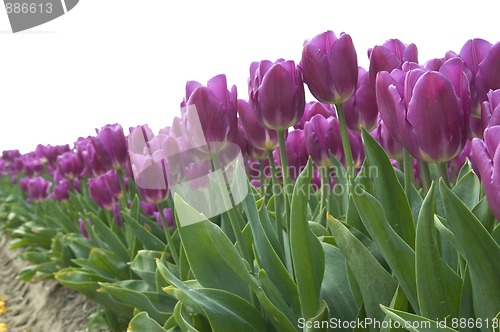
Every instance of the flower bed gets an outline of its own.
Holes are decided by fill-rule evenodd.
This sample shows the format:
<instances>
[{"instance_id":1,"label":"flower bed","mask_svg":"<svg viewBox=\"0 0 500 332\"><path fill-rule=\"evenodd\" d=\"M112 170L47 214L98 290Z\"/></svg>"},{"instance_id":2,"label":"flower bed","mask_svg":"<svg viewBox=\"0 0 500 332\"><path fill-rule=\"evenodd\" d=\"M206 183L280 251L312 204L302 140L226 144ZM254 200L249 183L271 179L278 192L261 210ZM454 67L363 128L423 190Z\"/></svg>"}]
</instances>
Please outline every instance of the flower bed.
<instances>
[{"instance_id":1,"label":"flower bed","mask_svg":"<svg viewBox=\"0 0 500 332\"><path fill-rule=\"evenodd\" d=\"M356 51L349 35L328 31L305 43L300 64L284 60L255 62L250 65L249 100L237 99L237 87L228 88L224 74L213 77L206 85L188 81L181 115L156 135L145 125L132 128L127 136L119 124L103 126L94 137L79 138L73 146L38 146L34 152L4 151L0 163L0 211L1 229L30 264L17 274L22 281L54 280L100 304L100 318L112 331L323 331L394 330L485 331L498 330L500 305L500 209L499 157L500 153L500 45L477 39L468 41L460 51L419 65L416 46L393 40L369 50L370 69L358 68ZM306 103L304 82L318 101Z\"/></svg>"}]
</instances>

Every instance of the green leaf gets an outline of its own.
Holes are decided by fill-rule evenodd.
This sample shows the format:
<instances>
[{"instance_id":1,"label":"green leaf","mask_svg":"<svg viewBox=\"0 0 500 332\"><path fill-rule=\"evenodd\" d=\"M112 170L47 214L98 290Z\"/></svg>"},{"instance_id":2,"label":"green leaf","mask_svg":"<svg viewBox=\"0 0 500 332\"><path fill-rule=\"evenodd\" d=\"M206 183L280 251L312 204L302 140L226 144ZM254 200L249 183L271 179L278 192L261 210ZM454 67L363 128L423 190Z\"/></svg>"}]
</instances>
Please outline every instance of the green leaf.
<instances>
[{"instance_id":1,"label":"green leaf","mask_svg":"<svg viewBox=\"0 0 500 332\"><path fill-rule=\"evenodd\" d=\"M476 206L479 201L480 197L481 185L479 179L473 171L469 171L459 180L452 190L462 201L467 207L471 210Z\"/></svg>"},{"instance_id":2,"label":"green leaf","mask_svg":"<svg viewBox=\"0 0 500 332\"><path fill-rule=\"evenodd\" d=\"M234 294L219 289L203 288L197 289L189 287L177 279L166 267L161 261L157 261L158 267L163 277L167 280L182 293L188 301L187 305L193 303L202 308L214 332L238 331L259 332L268 330L266 324L261 315L250 303Z\"/></svg>"},{"instance_id":3,"label":"green leaf","mask_svg":"<svg viewBox=\"0 0 500 332\"><path fill-rule=\"evenodd\" d=\"M409 313L389 308L385 306L381 305L382 309L390 319L399 323L401 327L405 328L406 330L414 332L426 331L437 332L435 331L452 332L457 332L459 331L446 327L443 321L436 321L423 317Z\"/></svg>"},{"instance_id":4,"label":"green leaf","mask_svg":"<svg viewBox=\"0 0 500 332\"><path fill-rule=\"evenodd\" d=\"M500 272L500 247L480 222L474 215L454 193L443 184L440 187L449 226L457 240L456 243L457 249L467 262L470 272L473 294L473 300L474 310L476 317L486 319L495 317L500 310L500 284L499 280ZM487 331L483 327L482 331Z\"/></svg>"},{"instance_id":5,"label":"green leaf","mask_svg":"<svg viewBox=\"0 0 500 332\"><path fill-rule=\"evenodd\" d=\"M147 312L140 312L131 320L127 329L127 332L166 332L166 330L154 320L150 318Z\"/></svg>"},{"instance_id":6,"label":"green leaf","mask_svg":"<svg viewBox=\"0 0 500 332\"><path fill-rule=\"evenodd\" d=\"M394 279L377 261L360 241L339 221L328 217L327 221L331 226L335 240L339 248L342 252L351 271L356 280L361 292L367 316L374 319L383 320L384 314L380 309L379 304L384 304L389 305L397 287L397 283Z\"/></svg>"},{"instance_id":7,"label":"green leaf","mask_svg":"<svg viewBox=\"0 0 500 332\"><path fill-rule=\"evenodd\" d=\"M325 272L321 290L321 296L326 302L329 308L330 316L338 319L342 321L354 321L359 310L350 288L346 268L346 260L342 253L338 248L326 243L322 243L325 254ZM343 329L346 331L349 329Z\"/></svg>"},{"instance_id":8,"label":"green leaf","mask_svg":"<svg viewBox=\"0 0 500 332\"><path fill-rule=\"evenodd\" d=\"M162 253L158 251L144 250L140 250L134 258L131 263L131 270L133 271L153 289L157 288L156 287L156 259L161 258Z\"/></svg>"},{"instance_id":9,"label":"green leaf","mask_svg":"<svg viewBox=\"0 0 500 332\"><path fill-rule=\"evenodd\" d=\"M299 176L295 185L292 197L291 206L289 239L295 278L297 284L300 302L303 316L306 320L318 315L320 310L320 291L324 273L324 253L321 244L315 235L311 231L308 225L307 214L307 207L310 181L312 176L312 162L310 158L308 163Z\"/></svg>"},{"instance_id":10,"label":"green leaf","mask_svg":"<svg viewBox=\"0 0 500 332\"><path fill-rule=\"evenodd\" d=\"M389 224L386 218L385 210L375 197L366 192L362 192L353 196L357 208L364 225L374 241L378 246L396 278L400 284L414 310L418 312L419 308L418 306L415 271L415 254L411 247L399 236Z\"/></svg>"},{"instance_id":11,"label":"green leaf","mask_svg":"<svg viewBox=\"0 0 500 332\"><path fill-rule=\"evenodd\" d=\"M387 220L391 226L402 239L412 248L414 248L415 234L414 222L409 204L403 188L398 180L391 163L384 150L364 128L362 134L365 145L366 153L370 166L370 170L376 170L376 174L371 174L374 184L374 193L386 213Z\"/></svg>"},{"instance_id":12,"label":"green leaf","mask_svg":"<svg viewBox=\"0 0 500 332\"><path fill-rule=\"evenodd\" d=\"M99 283L101 288L97 291L103 293L110 294L126 306L139 309L141 311L145 311L155 320L160 324L164 324L166 320L173 312L174 307L177 302L176 300L162 293L157 293L149 288L144 282L136 280L126 280L114 283Z\"/></svg>"},{"instance_id":13,"label":"green leaf","mask_svg":"<svg viewBox=\"0 0 500 332\"><path fill-rule=\"evenodd\" d=\"M253 286L253 282L242 258L229 239L219 227L208 220L184 201L177 193L174 198L175 206L177 211L182 210L182 215L187 216L193 215L199 221L201 216L202 221L186 226L180 226L178 229L185 251L190 266L196 278L204 287L225 290L246 299L250 299L250 290L249 286Z\"/></svg>"},{"instance_id":14,"label":"green leaf","mask_svg":"<svg viewBox=\"0 0 500 332\"><path fill-rule=\"evenodd\" d=\"M266 232L264 228L266 221L260 221L268 217L265 206L261 207L260 219L254 198L249 194L242 203L246 215L253 234L257 262L261 268L265 270L270 280L277 288L289 305L297 315L301 314L300 305L297 286L294 282L283 263L274 249L268 235L270 231Z\"/></svg>"},{"instance_id":15,"label":"green leaf","mask_svg":"<svg viewBox=\"0 0 500 332\"><path fill-rule=\"evenodd\" d=\"M166 244L149 231L147 230L145 226L140 224L137 220L128 214L125 213L121 215L125 220L127 228L129 227L142 244L145 249L159 251L164 251Z\"/></svg>"},{"instance_id":16,"label":"green leaf","mask_svg":"<svg viewBox=\"0 0 500 332\"><path fill-rule=\"evenodd\" d=\"M416 268L416 277L419 307L422 316L441 320L447 318L459 317L460 296L462 280L441 258L440 251L437 242L437 237L434 225L435 197L435 186L432 184L422 206L417 226L416 251L415 250Z\"/></svg>"}]
</instances>

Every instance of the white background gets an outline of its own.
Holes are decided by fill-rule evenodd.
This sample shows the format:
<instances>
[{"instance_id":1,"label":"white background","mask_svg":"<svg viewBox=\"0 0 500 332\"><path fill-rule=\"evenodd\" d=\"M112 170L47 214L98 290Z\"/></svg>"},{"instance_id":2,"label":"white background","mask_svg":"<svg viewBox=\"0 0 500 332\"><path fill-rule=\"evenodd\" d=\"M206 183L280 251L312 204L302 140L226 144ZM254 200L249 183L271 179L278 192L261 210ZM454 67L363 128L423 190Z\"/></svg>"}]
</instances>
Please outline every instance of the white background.
<instances>
[{"instance_id":1,"label":"white background","mask_svg":"<svg viewBox=\"0 0 500 332\"><path fill-rule=\"evenodd\" d=\"M447 50L458 51L469 38L480 37L494 43L500 40L497 9L491 1L476 0L464 6L456 1L404 1L272 1L254 0L250 1L80 0L79 4L67 14L55 20L25 32L12 34L6 12L0 8L0 150L17 148L24 152L32 151L38 144L72 144L78 137L95 134L95 129L109 123L119 123L128 131L128 127L148 123L155 131L169 124L174 115L178 115L186 81L194 79L203 83L217 74L226 73L229 83L238 85L239 98L247 99L248 68L252 61L282 58L300 61L303 41L330 29L338 34L343 31L351 35L358 52L359 64L367 68L367 49L390 38L398 38L404 42L418 44L420 63L434 57L442 57Z\"/></svg>"}]
</instances>

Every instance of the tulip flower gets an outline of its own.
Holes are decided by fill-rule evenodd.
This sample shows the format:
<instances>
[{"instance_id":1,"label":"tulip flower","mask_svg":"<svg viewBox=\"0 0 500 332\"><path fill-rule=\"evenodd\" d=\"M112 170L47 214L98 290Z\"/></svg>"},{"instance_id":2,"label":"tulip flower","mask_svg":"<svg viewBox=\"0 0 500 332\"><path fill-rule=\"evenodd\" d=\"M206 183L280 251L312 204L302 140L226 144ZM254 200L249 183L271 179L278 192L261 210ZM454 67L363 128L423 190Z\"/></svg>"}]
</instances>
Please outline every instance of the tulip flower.
<instances>
[{"instance_id":1,"label":"tulip flower","mask_svg":"<svg viewBox=\"0 0 500 332\"><path fill-rule=\"evenodd\" d=\"M418 63L418 51L415 44L411 44L407 45L397 39L391 39L386 41L383 45L378 45L373 48L368 50L368 56L370 60L369 71L370 82L374 88L376 84L376 76L378 72L385 71L390 72L395 69L401 69L404 62L411 62Z\"/></svg>"},{"instance_id":2,"label":"tulip flower","mask_svg":"<svg viewBox=\"0 0 500 332\"><path fill-rule=\"evenodd\" d=\"M73 188L71 181L65 178L64 178L57 182L57 183L55 187L54 188L53 193L49 195L49 198L54 198L58 201L61 202L65 201L69 199L69 193Z\"/></svg>"},{"instance_id":3,"label":"tulip flower","mask_svg":"<svg viewBox=\"0 0 500 332\"><path fill-rule=\"evenodd\" d=\"M71 152L66 152L57 157L57 165L58 169L62 176L68 179L73 179L79 176L83 170L83 165L77 153Z\"/></svg>"},{"instance_id":4,"label":"tulip flower","mask_svg":"<svg viewBox=\"0 0 500 332\"><path fill-rule=\"evenodd\" d=\"M483 131L488 127L497 126L495 125L500 125L500 89L495 90L490 90L487 95L488 100L483 102L481 106L481 114L482 126L481 130Z\"/></svg>"},{"instance_id":5,"label":"tulip flower","mask_svg":"<svg viewBox=\"0 0 500 332\"><path fill-rule=\"evenodd\" d=\"M250 101L255 112L255 116L267 129L281 130L285 130L297 123L303 114L305 105L305 93L301 74L296 67L294 61L285 61L281 59L274 63L266 60L256 63L252 63L250 73L251 73L250 82Z\"/></svg>"},{"instance_id":6,"label":"tulip flower","mask_svg":"<svg viewBox=\"0 0 500 332\"><path fill-rule=\"evenodd\" d=\"M305 123L311 119L314 115L319 114L323 115L326 118L331 117L329 116L335 115L334 109L333 109L332 105L313 101L306 103L304 112L301 118L298 123L293 127L296 129L303 129Z\"/></svg>"},{"instance_id":7,"label":"tulip flower","mask_svg":"<svg viewBox=\"0 0 500 332\"><path fill-rule=\"evenodd\" d=\"M185 132L192 141L196 141L193 146L206 146L207 143L212 143L235 142L237 131L237 113L236 109L237 97L237 89L234 85L229 92L227 88L227 83L225 75L219 75L214 77L207 82L207 86L204 86L197 82L191 81L186 84L186 96L181 105L183 108L183 120L185 128Z\"/></svg>"},{"instance_id":8,"label":"tulip flower","mask_svg":"<svg viewBox=\"0 0 500 332\"><path fill-rule=\"evenodd\" d=\"M304 168L307 163L308 155L305 144L304 130L297 129L290 132L287 137L285 143L288 159L290 175L293 180L297 179L301 172ZM280 154L278 148L273 154L277 164L281 165Z\"/></svg>"},{"instance_id":9,"label":"tulip flower","mask_svg":"<svg viewBox=\"0 0 500 332\"><path fill-rule=\"evenodd\" d=\"M91 137L91 141L93 145L95 156L104 169L108 170L115 169L121 169L124 165L128 157L127 141L122 128L119 124L115 124L113 125L106 125L99 130L96 137Z\"/></svg>"},{"instance_id":10,"label":"tulip flower","mask_svg":"<svg viewBox=\"0 0 500 332\"><path fill-rule=\"evenodd\" d=\"M82 219L78 219L79 227L82 234L85 238L90 239L90 237L87 229L87 225L85 223ZM92 226L90 219L86 218L86 221L89 226Z\"/></svg>"},{"instance_id":11,"label":"tulip flower","mask_svg":"<svg viewBox=\"0 0 500 332\"><path fill-rule=\"evenodd\" d=\"M51 186L51 183L47 181L42 177L36 177L29 180L28 179L27 186L27 190L29 197L31 201L38 202L42 201L46 199L49 193L49 190Z\"/></svg>"},{"instance_id":12,"label":"tulip flower","mask_svg":"<svg viewBox=\"0 0 500 332\"><path fill-rule=\"evenodd\" d=\"M421 69L412 69L402 75L397 82L388 72L380 72L377 77L377 102L382 119L393 137L404 144L412 156L420 160L438 163L446 162L456 156L464 147L467 136L469 112L466 108L470 99L470 95L467 77L463 70L463 63L458 57L447 61L440 70L440 72Z\"/></svg>"},{"instance_id":13,"label":"tulip flower","mask_svg":"<svg viewBox=\"0 0 500 332\"><path fill-rule=\"evenodd\" d=\"M103 209L107 210L111 210L116 202L116 198L110 190L104 175L102 175L97 178L93 178L89 179L88 184L90 197Z\"/></svg>"},{"instance_id":14,"label":"tulip flower","mask_svg":"<svg viewBox=\"0 0 500 332\"><path fill-rule=\"evenodd\" d=\"M476 163L484 188L489 205L497 220L500 221L500 178L499 174L500 168L500 126L493 126L486 129L484 133L484 141L477 138L474 138L472 142L472 149L475 163Z\"/></svg>"},{"instance_id":15,"label":"tulip flower","mask_svg":"<svg viewBox=\"0 0 500 332\"><path fill-rule=\"evenodd\" d=\"M241 127L249 143L255 148L266 151L273 150L278 146L278 139L276 131L271 129L268 129L261 125L250 103L243 100L238 100L238 111Z\"/></svg>"},{"instance_id":16,"label":"tulip flower","mask_svg":"<svg viewBox=\"0 0 500 332\"><path fill-rule=\"evenodd\" d=\"M338 104L346 101L355 93L358 77L357 55L351 37L347 34L342 33L338 39L333 31L327 31L316 36L310 41L306 41L304 44L300 66L304 76L304 81L315 98L322 102L330 104Z\"/></svg>"},{"instance_id":17,"label":"tulip flower","mask_svg":"<svg viewBox=\"0 0 500 332\"><path fill-rule=\"evenodd\" d=\"M378 109L376 100L375 91L372 86L368 72L363 68L359 66L358 73L358 82L355 94L343 104L344 108L346 123L349 129L357 131L361 131L363 127L369 131L373 130L377 125Z\"/></svg>"},{"instance_id":18,"label":"tulip flower","mask_svg":"<svg viewBox=\"0 0 500 332\"><path fill-rule=\"evenodd\" d=\"M167 228L172 228L174 225L174 219L173 210L169 208L164 208L162 212L163 216L158 212L154 212L154 215L160 228L164 228L164 220L167 224Z\"/></svg>"},{"instance_id":19,"label":"tulip flower","mask_svg":"<svg viewBox=\"0 0 500 332\"><path fill-rule=\"evenodd\" d=\"M337 159L341 160L343 158L342 151L340 129L338 121L334 116L327 119L320 115L315 115L311 120L305 123L304 128L305 145L308 153L312 158L315 164L319 167L329 167L333 166L329 157L329 152L335 155Z\"/></svg>"}]
</instances>

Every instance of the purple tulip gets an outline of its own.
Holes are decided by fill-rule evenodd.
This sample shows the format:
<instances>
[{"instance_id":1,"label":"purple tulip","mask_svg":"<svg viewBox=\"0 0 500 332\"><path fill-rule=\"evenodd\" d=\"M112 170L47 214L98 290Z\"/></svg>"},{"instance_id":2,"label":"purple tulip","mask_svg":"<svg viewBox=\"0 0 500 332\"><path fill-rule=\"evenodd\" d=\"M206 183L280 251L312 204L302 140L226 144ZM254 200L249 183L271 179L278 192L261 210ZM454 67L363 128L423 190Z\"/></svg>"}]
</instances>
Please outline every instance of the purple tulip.
<instances>
[{"instance_id":1,"label":"purple tulip","mask_svg":"<svg viewBox=\"0 0 500 332\"><path fill-rule=\"evenodd\" d=\"M344 108L346 123L350 130L359 131L364 127L368 131L372 130L377 126L378 110L377 103L374 89L373 89L368 72L363 68L359 66L358 77L358 85L355 94L343 104Z\"/></svg>"},{"instance_id":2,"label":"purple tulip","mask_svg":"<svg viewBox=\"0 0 500 332\"><path fill-rule=\"evenodd\" d=\"M93 178L89 179L88 184L90 197L103 209L107 210L111 210L116 202L116 198L110 190L107 183L106 178L103 174L97 178Z\"/></svg>"},{"instance_id":3,"label":"purple tulip","mask_svg":"<svg viewBox=\"0 0 500 332\"><path fill-rule=\"evenodd\" d=\"M484 141L477 138L473 139L472 144L472 149L475 162L477 166L490 208L499 222L500 220L500 178L499 174L500 170L500 126L493 126L486 129L484 133Z\"/></svg>"},{"instance_id":4,"label":"purple tulip","mask_svg":"<svg viewBox=\"0 0 500 332\"><path fill-rule=\"evenodd\" d=\"M69 145L62 145L56 146L46 145L46 146L39 144L36 148L34 152L35 156L43 162L47 162L50 168L56 167L56 161L58 156L65 152L70 151Z\"/></svg>"},{"instance_id":5,"label":"purple tulip","mask_svg":"<svg viewBox=\"0 0 500 332\"><path fill-rule=\"evenodd\" d=\"M90 239L89 232L88 234L87 226L83 220L82 219L78 219L79 227L82 234L85 238ZM86 221L89 226L92 226L92 224L89 218L86 218Z\"/></svg>"},{"instance_id":6,"label":"purple tulip","mask_svg":"<svg viewBox=\"0 0 500 332\"><path fill-rule=\"evenodd\" d=\"M308 153L312 158L317 167L331 167L332 165L329 156L329 151L340 160L342 160L343 156L339 122L334 116L327 119L320 115L316 115L311 118L311 120L305 123L304 128L305 145Z\"/></svg>"},{"instance_id":7,"label":"purple tulip","mask_svg":"<svg viewBox=\"0 0 500 332\"><path fill-rule=\"evenodd\" d=\"M57 157L57 164L59 171L64 178L73 179L79 176L83 170L83 165L77 153L71 152L66 152Z\"/></svg>"},{"instance_id":8,"label":"purple tulip","mask_svg":"<svg viewBox=\"0 0 500 332\"><path fill-rule=\"evenodd\" d=\"M2 155L1 159L12 162L14 159L22 157L21 156L21 154L19 150L4 150L3 152L2 150Z\"/></svg>"},{"instance_id":9,"label":"purple tulip","mask_svg":"<svg viewBox=\"0 0 500 332\"><path fill-rule=\"evenodd\" d=\"M489 127L500 125L500 89L495 90L490 90L487 95L488 100L483 102L481 106L481 114L482 126L481 131Z\"/></svg>"},{"instance_id":10,"label":"purple tulip","mask_svg":"<svg viewBox=\"0 0 500 332\"><path fill-rule=\"evenodd\" d=\"M112 209L114 218L117 225L117 226L121 228L123 225L122 221L121 216L120 208L118 203L115 203Z\"/></svg>"},{"instance_id":11,"label":"purple tulip","mask_svg":"<svg viewBox=\"0 0 500 332\"><path fill-rule=\"evenodd\" d=\"M108 170L115 169L121 169L124 165L128 157L127 141L122 128L118 123L113 125L106 125L99 130L96 137L90 137L93 145L95 156L104 169Z\"/></svg>"},{"instance_id":12,"label":"purple tulip","mask_svg":"<svg viewBox=\"0 0 500 332\"><path fill-rule=\"evenodd\" d=\"M378 45L373 48L368 50L368 56L370 60L369 71L370 82L374 88L376 84L376 76L378 72L385 71L390 72L395 69L401 69L404 62L411 62L418 63L418 51L416 45L414 44L407 45L397 39L390 39L380 46Z\"/></svg>"},{"instance_id":13,"label":"purple tulip","mask_svg":"<svg viewBox=\"0 0 500 332\"><path fill-rule=\"evenodd\" d=\"M237 95L237 91L236 86L232 85L231 92L227 88L227 81L225 75L219 75L214 77L207 82L207 86L204 86L197 82L191 81L186 84L186 96L181 105L184 109L183 120L185 127L185 132L190 139L194 138L197 142L208 143L212 143L235 142L237 131L237 113L236 109ZM192 105L196 107L188 107ZM199 127L201 125L201 133Z\"/></svg>"},{"instance_id":14,"label":"purple tulip","mask_svg":"<svg viewBox=\"0 0 500 332\"><path fill-rule=\"evenodd\" d=\"M70 192L73 188L71 181L65 178L59 180L54 188L53 193L48 197L50 198L54 198L58 201L61 202L65 201L69 199L69 194Z\"/></svg>"},{"instance_id":15,"label":"purple tulip","mask_svg":"<svg viewBox=\"0 0 500 332\"><path fill-rule=\"evenodd\" d=\"M338 39L333 31L327 31L318 35L308 42L304 43L302 58L300 64L304 77L304 81L308 86L310 91L316 99L322 102L330 104L338 104L347 101L354 93L356 89L358 78L358 73L357 54L351 38L348 34L342 33Z\"/></svg>"},{"instance_id":16,"label":"purple tulip","mask_svg":"<svg viewBox=\"0 0 500 332\"><path fill-rule=\"evenodd\" d=\"M303 114L300 120L294 127L296 129L303 129L305 123L311 119L314 115L319 114L326 118L335 115L332 105L314 101L305 104L305 109Z\"/></svg>"},{"instance_id":17,"label":"purple tulip","mask_svg":"<svg viewBox=\"0 0 500 332\"><path fill-rule=\"evenodd\" d=\"M40 176L43 174L44 168L44 164L41 159L28 158L23 161L24 170L29 177L35 177Z\"/></svg>"},{"instance_id":18,"label":"purple tulip","mask_svg":"<svg viewBox=\"0 0 500 332\"><path fill-rule=\"evenodd\" d=\"M403 150L404 146L398 140L394 139L387 128L382 119L379 119L379 122L377 128L371 132L371 134L385 150L390 158L396 160L403 160Z\"/></svg>"},{"instance_id":19,"label":"purple tulip","mask_svg":"<svg viewBox=\"0 0 500 332\"><path fill-rule=\"evenodd\" d=\"M265 128L260 123L250 103L243 100L238 100L238 112L241 125L249 143L255 148L266 151L273 150L278 146L278 138L275 130Z\"/></svg>"},{"instance_id":20,"label":"purple tulip","mask_svg":"<svg viewBox=\"0 0 500 332\"><path fill-rule=\"evenodd\" d=\"M45 180L44 178L40 177L36 177L31 179L27 182L27 189L28 195L31 201L38 202L42 201L46 199L49 193L49 190L51 186L51 183Z\"/></svg>"},{"instance_id":21,"label":"purple tulip","mask_svg":"<svg viewBox=\"0 0 500 332\"><path fill-rule=\"evenodd\" d=\"M154 212L157 212L158 210L157 204L146 202L148 201L140 201L140 205L141 209L145 215L151 218L152 217L154 217Z\"/></svg>"},{"instance_id":22,"label":"purple tulip","mask_svg":"<svg viewBox=\"0 0 500 332\"><path fill-rule=\"evenodd\" d=\"M281 59L274 63L266 60L252 63L250 70L250 101L253 107L257 120L262 122L263 126L269 129L280 130L285 130L294 125L299 121L304 111L305 103L305 93L301 74L296 67L294 61L285 61Z\"/></svg>"},{"instance_id":23,"label":"purple tulip","mask_svg":"<svg viewBox=\"0 0 500 332\"><path fill-rule=\"evenodd\" d=\"M463 71L463 62L458 58L448 60L441 68L440 72L432 71L427 71L423 68L410 70L405 73L400 71L392 71L397 81L388 72L380 72L377 77L377 102L381 116L391 135L398 141L403 143L412 156L420 160L431 162L444 162L453 158L463 149L467 137L469 113L467 108L470 100L470 95L467 76Z\"/></svg>"},{"instance_id":24,"label":"purple tulip","mask_svg":"<svg viewBox=\"0 0 500 332\"><path fill-rule=\"evenodd\" d=\"M160 228L164 228L163 218L166 221L167 225L168 228L172 228L174 225L174 217L172 209L168 208L164 208L162 212L163 216L163 217L160 214L160 212L154 212L154 215Z\"/></svg>"},{"instance_id":25,"label":"purple tulip","mask_svg":"<svg viewBox=\"0 0 500 332\"><path fill-rule=\"evenodd\" d=\"M304 130L297 129L290 132L287 137L285 143L288 159L288 166L291 178L296 180L304 168L307 163L308 157L308 153L306 149ZM273 154L275 159L277 160L276 164L281 165L279 149L276 149Z\"/></svg>"}]
</instances>

